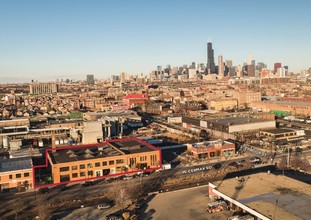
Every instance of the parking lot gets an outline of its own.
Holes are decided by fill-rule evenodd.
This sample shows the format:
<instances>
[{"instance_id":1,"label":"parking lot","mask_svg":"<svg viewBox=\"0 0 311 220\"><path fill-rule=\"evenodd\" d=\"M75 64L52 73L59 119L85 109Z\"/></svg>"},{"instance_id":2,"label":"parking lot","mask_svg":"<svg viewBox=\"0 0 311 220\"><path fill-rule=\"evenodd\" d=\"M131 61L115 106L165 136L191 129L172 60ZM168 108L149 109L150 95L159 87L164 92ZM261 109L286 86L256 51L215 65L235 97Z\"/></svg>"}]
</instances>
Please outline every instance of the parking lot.
<instances>
[{"instance_id":1,"label":"parking lot","mask_svg":"<svg viewBox=\"0 0 311 220\"><path fill-rule=\"evenodd\" d=\"M106 219L106 215L116 211L116 208L114 207L108 209L100 210L96 207L98 206L89 206L91 207L87 207L76 209L72 211L66 211L59 213L53 215L52 219L59 219L68 220L75 219L79 220L94 219Z\"/></svg>"},{"instance_id":2,"label":"parking lot","mask_svg":"<svg viewBox=\"0 0 311 220\"><path fill-rule=\"evenodd\" d=\"M157 195L142 208L141 211L142 212L141 219L153 219L157 220L164 219L181 219L179 220L187 219L196 220L211 219L213 220L226 219L231 216L232 216L232 212L226 210L219 212L211 214L207 213L206 209L209 202L211 202L207 195L208 191L207 186L198 187L171 192L161 193Z\"/></svg>"}]
</instances>

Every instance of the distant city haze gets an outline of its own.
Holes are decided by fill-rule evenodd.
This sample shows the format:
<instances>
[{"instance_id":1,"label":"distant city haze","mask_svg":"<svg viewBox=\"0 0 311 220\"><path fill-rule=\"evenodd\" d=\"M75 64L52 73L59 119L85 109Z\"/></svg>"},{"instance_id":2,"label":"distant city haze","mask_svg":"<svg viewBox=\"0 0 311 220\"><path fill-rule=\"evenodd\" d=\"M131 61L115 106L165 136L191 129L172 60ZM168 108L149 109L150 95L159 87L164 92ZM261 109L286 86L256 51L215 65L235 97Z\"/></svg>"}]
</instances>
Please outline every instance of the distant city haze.
<instances>
[{"instance_id":1,"label":"distant city haze","mask_svg":"<svg viewBox=\"0 0 311 220\"><path fill-rule=\"evenodd\" d=\"M227 0L217 1L141 1L82 1L78 0L58 1L0 1L0 82L29 82L33 79L40 81L50 81L58 79L85 79L86 74L93 74L96 79L104 79L114 74L118 75L122 72L133 74L143 73L147 75L159 65L181 66L193 62L207 64L207 43L211 37L213 45L215 60L222 54L222 60L232 60L234 67L247 62L248 57L251 53L257 62L263 62L267 64L269 69L274 69L274 63L280 63L289 66L289 71L296 72L310 67L311 47L310 37L311 33L310 23L311 19L311 1L307 0L294 1L290 0L258 1L252 2L240 0L236 1Z\"/></svg>"}]
</instances>

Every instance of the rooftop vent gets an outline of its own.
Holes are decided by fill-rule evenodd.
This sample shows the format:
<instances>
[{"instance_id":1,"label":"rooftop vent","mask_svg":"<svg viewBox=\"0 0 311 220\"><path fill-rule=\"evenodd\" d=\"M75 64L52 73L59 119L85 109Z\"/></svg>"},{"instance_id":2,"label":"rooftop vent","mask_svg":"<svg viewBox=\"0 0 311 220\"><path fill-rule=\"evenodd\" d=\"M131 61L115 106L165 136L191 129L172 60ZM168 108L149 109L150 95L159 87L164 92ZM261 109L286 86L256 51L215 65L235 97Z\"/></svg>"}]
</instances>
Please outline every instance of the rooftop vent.
<instances>
[{"instance_id":1,"label":"rooftop vent","mask_svg":"<svg viewBox=\"0 0 311 220\"><path fill-rule=\"evenodd\" d=\"M86 149L85 152L87 154L91 154L91 155L95 153L93 152L89 149Z\"/></svg>"},{"instance_id":2,"label":"rooftop vent","mask_svg":"<svg viewBox=\"0 0 311 220\"><path fill-rule=\"evenodd\" d=\"M91 154L85 154L84 157L90 159L88 158L93 158L95 157Z\"/></svg>"},{"instance_id":3,"label":"rooftop vent","mask_svg":"<svg viewBox=\"0 0 311 220\"><path fill-rule=\"evenodd\" d=\"M69 150L65 153L68 154L73 154L74 152L75 151Z\"/></svg>"},{"instance_id":4,"label":"rooftop vent","mask_svg":"<svg viewBox=\"0 0 311 220\"><path fill-rule=\"evenodd\" d=\"M74 153L73 153L69 155L70 158L74 158L79 157Z\"/></svg>"}]
</instances>

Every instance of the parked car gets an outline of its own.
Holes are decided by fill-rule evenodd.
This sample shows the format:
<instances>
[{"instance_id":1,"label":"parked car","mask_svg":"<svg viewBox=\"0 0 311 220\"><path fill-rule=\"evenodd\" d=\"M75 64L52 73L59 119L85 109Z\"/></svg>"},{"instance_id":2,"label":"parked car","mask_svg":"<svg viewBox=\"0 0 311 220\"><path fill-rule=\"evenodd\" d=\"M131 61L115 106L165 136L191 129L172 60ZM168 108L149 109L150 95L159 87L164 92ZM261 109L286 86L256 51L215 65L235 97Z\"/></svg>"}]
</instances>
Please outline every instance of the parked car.
<instances>
[{"instance_id":1,"label":"parked car","mask_svg":"<svg viewBox=\"0 0 311 220\"><path fill-rule=\"evenodd\" d=\"M238 163L234 161L234 162L229 163L228 166L234 167L238 167L240 165Z\"/></svg>"},{"instance_id":2,"label":"parked car","mask_svg":"<svg viewBox=\"0 0 311 220\"><path fill-rule=\"evenodd\" d=\"M38 191L39 194L45 194L49 193L49 188L47 187L43 187L45 188L40 188Z\"/></svg>"},{"instance_id":3,"label":"parked car","mask_svg":"<svg viewBox=\"0 0 311 220\"><path fill-rule=\"evenodd\" d=\"M222 166L222 164L218 163L217 163L213 165L213 168L217 170L221 168Z\"/></svg>"},{"instance_id":4,"label":"parked car","mask_svg":"<svg viewBox=\"0 0 311 220\"><path fill-rule=\"evenodd\" d=\"M295 150L295 152L302 152L304 150L302 148L298 147L296 147Z\"/></svg>"},{"instance_id":5,"label":"parked car","mask_svg":"<svg viewBox=\"0 0 311 220\"><path fill-rule=\"evenodd\" d=\"M262 160L258 157L252 157L250 160L251 163L256 163L257 164L262 163Z\"/></svg>"},{"instance_id":6,"label":"parked car","mask_svg":"<svg viewBox=\"0 0 311 220\"><path fill-rule=\"evenodd\" d=\"M212 213L218 212L226 209L227 207L227 205L225 201L216 201L214 202L208 203L207 212Z\"/></svg>"},{"instance_id":7,"label":"parked car","mask_svg":"<svg viewBox=\"0 0 311 220\"><path fill-rule=\"evenodd\" d=\"M107 203L104 203L99 205L96 207L100 210L105 209L107 209L111 208L111 205Z\"/></svg>"},{"instance_id":8,"label":"parked car","mask_svg":"<svg viewBox=\"0 0 311 220\"><path fill-rule=\"evenodd\" d=\"M93 185L93 182L91 181L86 181L80 186L84 187L88 187Z\"/></svg>"},{"instance_id":9,"label":"parked car","mask_svg":"<svg viewBox=\"0 0 311 220\"><path fill-rule=\"evenodd\" d=\"M143 204L143 200L138 200L136 204L135 203L135 208L138 209L142 208Z\"/></svg>"},{"instance_id":10,"label":"parked car","mask_svg":"<svg viewBox=\"0 0 311 220\"><path fill-rule=\"evenodd\" d=\"M246 163L246 161L247 160L243 159L239 161L238 164L238 165L242 165Z\"/></svg>"},{"instance_id":11,"label":"parked car","mask_svg":"<svg viewBox=\"0 0 311 220\"><path fill-rule=\"evenodd\" d=\"M133 179L133 176L126 176L122 179L124 180L128 180Z\"/></svg>"}]
</instances>

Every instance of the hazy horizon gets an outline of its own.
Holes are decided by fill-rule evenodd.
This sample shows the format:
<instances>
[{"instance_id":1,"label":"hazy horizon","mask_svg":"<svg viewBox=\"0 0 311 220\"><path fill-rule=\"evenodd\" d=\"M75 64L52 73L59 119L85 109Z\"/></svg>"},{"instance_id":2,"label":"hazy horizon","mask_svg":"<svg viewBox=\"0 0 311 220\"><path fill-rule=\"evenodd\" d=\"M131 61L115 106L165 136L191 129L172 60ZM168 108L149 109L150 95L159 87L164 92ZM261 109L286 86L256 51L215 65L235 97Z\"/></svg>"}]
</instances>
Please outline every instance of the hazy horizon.
<instances>
[{"instance_id":1,"label":"hazy horizon","mask_svg":"<svg viewBox=\"0 0 311 220\"><path fill-rule=\"evenodd\" d=\"M168 64L175 66L179 66L193 62L206 64L206 44L209 38L212 38L216 64L218 55L223 54L223 60L233 60L233 65L242 64L247 61L247 57L252 54L257 62L263 62L267 64L269 69L273 69L273 63L278 62L289 66L289 71L296 73L311 66L309 58L311 54L311 43L308 39L311 33L309 22L311 18L311 2L306 0L300 0L299 3L290 0L260 1L253 3L244 0L236 1L225 0L214 2L200 0L194 1L163 1L149 2L137 0L128 2L124 1L54 1L6 1L0 2L0 27L2 31L0 38L0 82L37 79L57 79L59 75L69 79L72 75L84 78L88 74L94 74L95 78L102 79L123 72L131 74L137 74L141 72L147 75L159 65L164 67Z\"/></svg>"}]
</instances>

